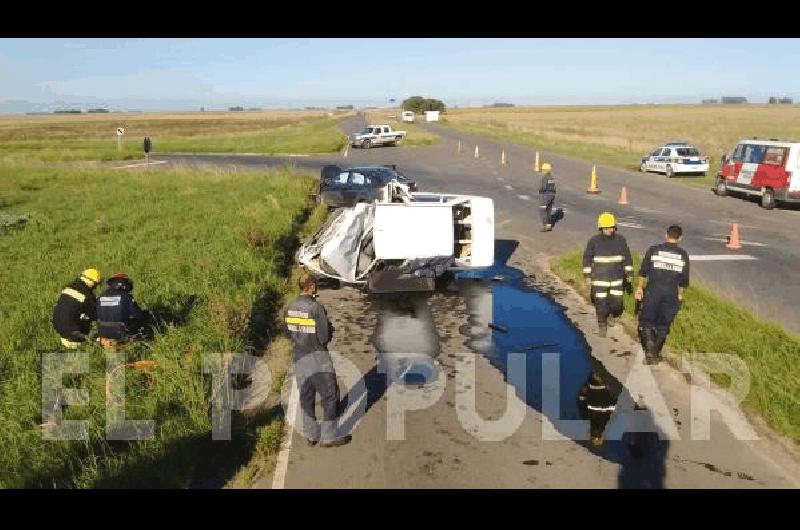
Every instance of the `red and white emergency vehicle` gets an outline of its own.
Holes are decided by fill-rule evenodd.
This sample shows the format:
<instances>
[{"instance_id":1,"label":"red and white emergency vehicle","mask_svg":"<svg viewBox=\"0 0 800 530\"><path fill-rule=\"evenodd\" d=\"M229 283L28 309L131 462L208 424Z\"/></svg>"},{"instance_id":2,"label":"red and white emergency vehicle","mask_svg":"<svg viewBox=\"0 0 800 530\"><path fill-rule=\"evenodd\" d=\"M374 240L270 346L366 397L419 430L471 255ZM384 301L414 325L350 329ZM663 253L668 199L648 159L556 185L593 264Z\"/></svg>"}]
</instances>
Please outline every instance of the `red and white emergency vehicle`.
<instances>
[{"instance_id":1,"label":"red and white emergency vehicle","mask_svg":"<svg viewBox=\"0 0 800 530\"><path fill-rule=\"evenodd\" d=\"M800 142L776 140L774 139L766 140L743 140L729 153L723 157L723 164L716 178L714 192L719 196L739 194L746 196L758 196L762 207L769 209L782 202L800 202Z\"/></svg>"}]
</instances>

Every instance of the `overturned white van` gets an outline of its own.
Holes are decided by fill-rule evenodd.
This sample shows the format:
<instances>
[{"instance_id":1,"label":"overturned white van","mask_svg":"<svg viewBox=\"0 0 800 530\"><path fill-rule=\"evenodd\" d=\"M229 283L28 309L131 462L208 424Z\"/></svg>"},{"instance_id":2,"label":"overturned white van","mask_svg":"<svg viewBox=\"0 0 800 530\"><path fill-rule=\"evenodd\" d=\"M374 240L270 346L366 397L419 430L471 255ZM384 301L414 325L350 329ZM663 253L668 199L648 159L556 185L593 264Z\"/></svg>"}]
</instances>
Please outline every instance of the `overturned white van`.
<instances>
[{"instance_id":1,"label":"overturned white van","mask_svg":"<svg viewBox=\"0 0 800 530\"><path fill-rule=\"evenodd\" d=\"M421 291L434 289L436 279L449 271L490 267L494 260L494 212L492 198L429 192L413 193L403 184L392 182L385 187L378 200L371 204L363 203L334 212L320 230L298 250L297 261L318 277L327 277L345 284L361 286L372 292Z\"/></svg>"}]
</instances>

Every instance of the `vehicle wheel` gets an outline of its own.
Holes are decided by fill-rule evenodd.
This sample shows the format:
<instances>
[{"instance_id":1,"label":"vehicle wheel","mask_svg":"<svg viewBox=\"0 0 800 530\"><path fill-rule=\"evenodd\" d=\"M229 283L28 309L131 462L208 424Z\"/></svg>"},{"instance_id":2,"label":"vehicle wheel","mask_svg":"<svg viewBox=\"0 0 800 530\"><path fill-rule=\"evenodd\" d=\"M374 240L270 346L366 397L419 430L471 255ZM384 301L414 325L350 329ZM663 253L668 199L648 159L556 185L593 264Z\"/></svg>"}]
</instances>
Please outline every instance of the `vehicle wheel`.
<instances>
[{"instance_id":1,"label":"vehicle wheel","mask_svg":"<svg viewBox=\"0 0 800 530\"><path fill-rule=\"evenodd\" d=\"M642 162L640 166L640 172L647 172L646 163Z\"/></svg>"},{"instance_id":2,"label":"vehicle wheel","mask_svg":"<svg viewBox=\"0 0 800 530\"><path fill-rule=\"evenodd\" d=\"M724 196L728 195L727 187L723 179L718 178L715 185L714 192L717 196Z\"/></svg>"},{"instance_id":3,"label":"vehicle wheel","mask_svg":"<svg viewBox=\"0 0 800 530\"><path fill-rule=\"evenodd\" d=\"M366 149L370 149L372 146L372 142L369 140L364 140L362 143L362 148Z\"/></svg>"},{"instance_id":4,"label":"vehicle wheel","mask_svg":"<svg viewBox=\"0 0 800 530\"><path fill-rule=\"evenodd\" d=\"M765 209L770 210L774 208L776 203L775 204L774 191L768 188L764 192L764 193L761 197L760 205Z\"/></svg>"},{"instance_id":5,"label":"vehicle wheel","mask_svg":"<svg viewBox=\"0 0 800 530\"><path fill-rule=\"evenodd\" d=\"M671 165L667 165L666 167L665 174L667 178L672 178L674 175L673 169L672 169Z\"/></svg>"},{"instance_id":6,"label":"vehicle wheel","mask_svg":"<svg viewBox=\"0 0 800 530\"><path fill-rule=\"evenodd\" d=\"M404 138L400 137L401 136L397 137L395 143L394 141L394 145L397 145L401 143L403 139Z\"/></svg>"},{"instance_id":7,"label":"vehicle wheel","mask_svg":"<svg viewBox=\"0 0 800 530\"><path fill-rule=\"evenodd\" d=\"M397 141L393 141L388 144L389 146L393 147L397 146L398 142Z\"/></svg>"}]
</instances>

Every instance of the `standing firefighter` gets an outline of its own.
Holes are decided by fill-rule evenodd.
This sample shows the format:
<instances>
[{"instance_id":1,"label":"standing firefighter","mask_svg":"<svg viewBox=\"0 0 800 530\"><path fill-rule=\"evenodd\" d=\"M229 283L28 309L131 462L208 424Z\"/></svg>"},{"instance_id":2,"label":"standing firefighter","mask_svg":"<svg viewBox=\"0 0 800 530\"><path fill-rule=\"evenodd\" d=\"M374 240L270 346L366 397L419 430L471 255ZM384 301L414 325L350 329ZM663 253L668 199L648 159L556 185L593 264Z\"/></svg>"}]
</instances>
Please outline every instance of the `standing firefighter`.
<instances>
[{"instance_id":1,"label":"standing firefighter","mask_svg":"<svg viewBox=\"0 0 800 530\"><path fill-rule=\"evenodd\" d=\"M540 204L540 213L542 225L541 231L552 231L552 209L556 194L556 183L555 178L552 174L552 167L550 163L546 162L542 166L542 173L543 173L539 190Z\"/></svg>"},{"instance_id":2,"label":"standing firefighter","mask_svg":"<svg viewBox=\"0 0 800 530\"><path fill-rule=\"evenodd\" d=\"M79 277L63 289L53 311L53 324L55 329L60 336L62 345L69 349L77 349L79 345L87 340L91 327L92 322L96 319L96 301L94 290L100 282L100 274L97 269L91 268L83 271Z\"/></svg>"},{"instance_id":3,"label":"standing firefighter","mask_svg":"<svg viewBox=\"0 0 800 530\"><path fill-rule=\"evenodd\" d=\"M616 317L622 314L623 306L624 283L630 284L632 280L633 265L629 248L625 239L622 235L617 233L615 216L609 212L604 212L599 216L598 223L600 234L594 235L588 242L583 255L583 276L591 279L591 301L595 305L600 337L606 337L607 326L614 326Z\"/></svg>"},{"instance_id":4,"label":"standing firefighter","mask_svg":"<svg viewBox=\"0 0 800 530\"><path fill-rule=\"evenodd\" d=\"M639 314L639 337L645 352L645 364L657 364L661 359L661 352L671 325L682 305L684 290L689 284L689 257L685 250L678 246L682 236L682 228L675 224L668 228L666 235L666 243L650 246L642 262L639 273L639 280L635 295L636 300L643 302ZM646 288L642 288L646 279Z\"/></svg>"},{"instance_id":5,"label":"standing firefighter","mask_svg":"<svg viewBox=\"0 0 800 530\"><path fill-rule=\"evenodd\" d=\"M584 417L588 418L590 425L591 442L596 447L603 445L603 436L605 428L615 410L616 401L610 392L599 373L592 371L589 378L581 388L578 396L580 409Z\"/></svg>"},{"instance_id":6,"label":"standing firefighter","mask_svg":"<svg viewBox=\"0 0 800 530\"><path fill-rule=\"evenodd\" d=\"M333 364L327 348L333 329L328 320L324 307L315 300L316 288L316 280L308 274L303 274L299 280L301 293L286 309L284 317L287 330L294 344L294 363L295 375L300 391L300 404L303 415L303 431L310 445L314 445L319 441L321 447L332 447L346 444L351 440L351 436L337 437L337 428L339 413L339 389ZM320 394L324 420L320 424L316 421L315 406L316 393Z\"/></svg>"},{"instance_id":7,"label":"standing firefighter","mask_svg":"<svg viewBox=\"0 0 800 530\"><path fill-rule=\"evenodd\" d=\"M125 273L118 273L107 280L108 289L99 297L97 309L99 341L104 348L114 347L121 343L126 343L131 339L142 334L147 320L147 314L139 306L132 294L133 286L132 280Z\"/></svg>"}]
</instances>

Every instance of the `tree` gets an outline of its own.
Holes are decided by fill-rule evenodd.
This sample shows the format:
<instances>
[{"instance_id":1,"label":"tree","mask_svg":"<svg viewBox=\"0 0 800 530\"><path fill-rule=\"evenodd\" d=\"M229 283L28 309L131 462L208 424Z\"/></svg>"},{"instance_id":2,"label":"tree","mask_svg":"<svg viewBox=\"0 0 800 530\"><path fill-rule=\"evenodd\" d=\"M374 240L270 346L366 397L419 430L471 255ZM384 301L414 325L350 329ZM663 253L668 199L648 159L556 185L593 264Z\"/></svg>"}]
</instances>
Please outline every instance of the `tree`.
<instances>
[{"instance_id":1,"label":"tree","mask_svg":"<svg viewBox=\"0 0 800 530\"><path fill-rule=\"evenodd\" d=\"M429 98L424 98L420 96L413 96L403 101L402 106L403 110L412 111L415 113L422 113L425 111L435 111L446 112L446 105L441 100Z\"/></svg>"}]
</instances>

